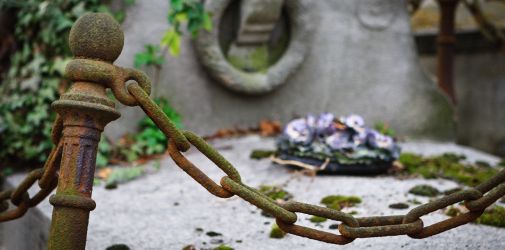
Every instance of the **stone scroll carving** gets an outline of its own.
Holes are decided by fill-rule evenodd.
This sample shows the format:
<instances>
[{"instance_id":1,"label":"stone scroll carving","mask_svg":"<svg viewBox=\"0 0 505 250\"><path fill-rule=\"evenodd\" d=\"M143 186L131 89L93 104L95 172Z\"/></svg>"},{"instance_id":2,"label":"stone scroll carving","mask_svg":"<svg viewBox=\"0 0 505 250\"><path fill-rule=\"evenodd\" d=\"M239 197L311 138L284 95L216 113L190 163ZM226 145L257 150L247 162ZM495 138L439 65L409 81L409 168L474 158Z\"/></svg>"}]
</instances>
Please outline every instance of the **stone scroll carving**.
<instances>
[{"instance_id":1,"label":"stone scroll carving","mask_svg":"<svg viewBox=\"0 0 505 250\"><path fill-rule=\"evenodd\" d=\"M266 0L240 1L240 17L236 37L225 52L219 42L220 23L230 4L234 3L238 0L213 0L206 3L206 9L212 13L214 28L211 32L204 31L200 33L196 40L195 47L200 61L211 77L229 89L243 94L256 95L269 92L286 82L287 78L298 68L303 61L307 50L309 36L309 17L305 9L308 1L298 0ZM270 40L277 23L282 16L282 11L287 19L288 40L285 47L279 57L274 63L267 65L253 65L254 59L265 55L265 44ZM246 58L240 67L235 62L237 58ZM268 4L268 12L262 11L264 4Z\"/></svg>"},{"instance_id":2,"label":"stone scroll carving","mask_svg":"<svg viewBox=\"0 0 505 250\"><path fill-rule=\"evenodd\" d=\"M382 30L388 28L394 20L397 14L398 7L397 9L398 4L396 0L359 0L357 8L357 17L362 25L367 28L373 30Z\"/></svg>"}]
</instances>

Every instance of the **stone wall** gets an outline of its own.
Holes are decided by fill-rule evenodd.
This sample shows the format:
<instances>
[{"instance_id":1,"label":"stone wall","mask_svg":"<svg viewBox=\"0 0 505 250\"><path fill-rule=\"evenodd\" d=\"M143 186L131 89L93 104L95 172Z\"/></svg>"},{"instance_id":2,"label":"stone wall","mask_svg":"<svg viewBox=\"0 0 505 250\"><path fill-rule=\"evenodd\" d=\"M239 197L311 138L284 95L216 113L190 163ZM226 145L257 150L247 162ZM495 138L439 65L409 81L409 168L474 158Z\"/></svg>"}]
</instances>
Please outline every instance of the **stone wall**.
<instances>
[{"instance_id":1,"label":"stone wall","mask_svg":"<svg viewBox=\"0 0 505 250\"><path fill-rule=\"evenodd\" d=\"M505 156L505 55L496 51L476 54L461 54L455 57L455 83L456 95L458 104L456 108L457 126L457 140L460 144L472 146L497 155ZM436 58L433 56L427 56L422 58L422 63L428 72L435 72L436 68Z\"/></svg>"},{"instance_id":2,"label":"stone wall","mask_svg":"<svg viewBox=\"0 0 505 250\"><path fill-rule=\"evenodd\" d=\"M278 119L284 122L298 115L328 111L338 115L353 113L362 114L370 126L379 121L386 121L401 134L413 137L435 137L446 139L452 138L454 129L451 107L437 89L436 84L425 75L419 66L409 25L409 18L404 1L386 0L339 0L310 1L306 10L311 15L310 23L313 33L309 40L309 50L303 63L297 72L290 76L285 84L271 93L260 96L246 96L231 92L212 80L199 63L189 34L184 38L180 57L166 56L159 82L154 84L153 96L162 96L168 98L175 109L182 114L186 128L205 135L211 134L220 128L238 126L243 127L256 125L261 118ZM125 49L116 64L132 67L134 54L142 50L146 43L159 43L163 31L169 27L166 20L168 5L167 0L137 0L135 5L129 9L123 27L125 34ZM118 138L122 133L135 131L136 122L144 115L139 108L119 107L123 117L107 126L106 133L112 138ZM380 8L377 13L368 7ZM147 70L150 75L155 75L152 71Z\"/></svg>"}]
</instances>

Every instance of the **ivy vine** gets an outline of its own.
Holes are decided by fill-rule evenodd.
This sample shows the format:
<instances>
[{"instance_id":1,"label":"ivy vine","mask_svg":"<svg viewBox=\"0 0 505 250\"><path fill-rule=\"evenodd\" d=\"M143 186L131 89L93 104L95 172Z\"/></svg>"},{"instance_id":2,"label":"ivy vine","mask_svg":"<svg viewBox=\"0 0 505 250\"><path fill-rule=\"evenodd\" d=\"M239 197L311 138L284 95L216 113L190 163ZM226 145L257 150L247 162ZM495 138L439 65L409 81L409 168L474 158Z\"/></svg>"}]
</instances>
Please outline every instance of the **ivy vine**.
<instances>
[{"instance_id":1,"label":"ivy vine","mask_svg":"<svg viewBox=\"0 0 505 250\"><path fill-rule=\"evenodd\" d=\"M51 103L58 98L59 94L65 90L68 83L63 76L65 64L72 56L68 46L68 33L75 20L86 12L108 12L120 22L125 16L123 11L113 11L103 2L99 0L54 0L48 1L34 0L8 1L0 1L0 9L4 12L14 13L15 28L11 37L14 41L14 50L7 59L9 66L4 72L0 72L1 83L0 88L0 141L0 160L2 167L27 166L33 167L40 164L46 159L48 152L52 146L50 138L51 126L55 116L50 107ZM132 5L135 0L124 0L125 5Z\"/></svg>"}]
</instances>

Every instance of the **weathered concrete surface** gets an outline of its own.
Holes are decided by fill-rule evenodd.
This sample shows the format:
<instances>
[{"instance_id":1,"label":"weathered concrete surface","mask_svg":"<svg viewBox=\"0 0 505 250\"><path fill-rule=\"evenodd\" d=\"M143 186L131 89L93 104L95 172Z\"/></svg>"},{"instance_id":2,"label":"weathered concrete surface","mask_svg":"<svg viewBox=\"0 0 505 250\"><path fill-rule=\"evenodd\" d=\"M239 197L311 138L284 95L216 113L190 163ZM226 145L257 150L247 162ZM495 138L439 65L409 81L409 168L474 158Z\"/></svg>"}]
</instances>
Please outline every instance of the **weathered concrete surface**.
<instances>
[{"instance_id":1,"label":"weathered concrete surface","mask_svg":"<svg viewBox=\"0 0 505 250\"><path fill-rule=\"evenodd\" d=\"M177 58L166 56L159 83L155 84L153 96L163 96L168 98L176 109L182 114L186 127L200 134L214 133L218 128L255 125L263 118L279 119L285 122L294 116L326 111L341 115L356 113L363 115L370 125L380 121L388 121L400 134L450 137L454 128L451 109L436 88L436 84L424 75L418 64L404 1L386 0L371 4L380 11L369 10L365 7L372 2L365 0L311 1L307 10L312 17L313 36L310 40L310 48L303 64L289 79L287 83L272 93L257 97L242 96L229 91L210 79L198 62L188 34L183 40L181 55ZM168 27L166 16L168 5L167 0L139 0L134 7L129 8L123 27L125 32L125 47L117 63L124 66L132 66L135 53L142 51L145 43L159 43L162 34ZM106 128L106 133L115 138L128 131L136 129L136 121L144 115L139 108L121 108L122 118ZM376 17L369 13L380 13Z\"/></svg>"},{"instance_id":2,"label":"weathered concrete surface","mask_svg":"<svg viewBox=\"0 0 505 250\"><path fill-rule=\"evenodd\" d=\"M169 159L162 159L160 172L149 174L137 180L121 185L115 190L109 191L100 186L94 188L93 198L97 201L97 209L91 213L87 249L103 249L113 244L124 243L135 249L180 249L189 244L210 248L217 246L220 240L236 249L264 249L268 250L289 249L309 249L320 250L334 248L334 246L290 235L281 240L268 238L268 234L274 219L261 216L259 210L239 198L221 199L212 196L181 170ZM245 183L255 187L261 184L286 184L286 189L294 194L296 200L317 204L322 197L331 194L356 195L363 197L363 203L352 209L358 211L360 216L402 214L407 210L395 210L388 208L389 204L415 198L422 202L429 200L406 193L413 186L419 184L430 184L442 190L453 188L457 184L446 180L428 180L420 179L398 180L389 176L372 177L320 176L313 178L291 173L285 168L271 164L269 160L256 161L249 159L250 150L258 148L273 148L275 141L255 136L217 141L212 142L239 170ZM427 239L417 240L404 236L367 239L358 239L344 248L346 249L505 249L505 243L502 239L505 235L505 230L481 225L469 224ZM444 152L465 153L470 161L484 160L494 164L499 160L490 155L449 143L436 143L425 141L403 144L405 150L429 155ZM216 181L224 174L194 149L186 155ZM446 218L440 210L422 218L428 225ZM15 234L10 227L4 227L0 232L4 234L1 243L16 239L10 237ZM39 207L45 217L50 217L51 207L46 200ZM45 230L45 223L29 225L34 230ZM222 237L208 237L205 233L209 231L223 233ZM306 216L300 215L299 224L315 226L306 220ZM327 228L332 222L321 223L323 230L337 232ZM9 178L9 182L19 182L21 175ZM202 228L204 232L198 232L196 228ZM38 249L33 247L16 249Z\"/></svg>"},{"instance_id":3,"label":"weathered concrete surface","mask_svg":"<svg viewBox=\"0 0 505 250\"><path fill-rule=\"evenodd\" d=\"M458 104L456 108L456 115L458 123L457 128L457 142L463 144L478 148L485 151L499 155L505 156L505 130L503 124L505 124L505 54L497 52L493 53L471 54L459 55L455 57L455 80L456 96ZM422 64L430 72L435 72L436 68L436 59L433 57L422 57Z\"/></svg>"}]
</instances>

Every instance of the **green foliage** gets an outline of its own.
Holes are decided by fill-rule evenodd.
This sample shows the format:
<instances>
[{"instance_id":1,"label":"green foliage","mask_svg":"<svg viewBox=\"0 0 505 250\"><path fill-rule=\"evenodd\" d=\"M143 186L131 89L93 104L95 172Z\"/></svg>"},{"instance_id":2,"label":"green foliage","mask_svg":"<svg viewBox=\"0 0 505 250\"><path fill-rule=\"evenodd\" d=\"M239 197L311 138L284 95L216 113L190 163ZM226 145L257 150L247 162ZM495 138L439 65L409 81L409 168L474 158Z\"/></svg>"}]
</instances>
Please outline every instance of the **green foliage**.
<instances>
[{"instance_id":1,"label":"green foliage","mask_svg":"<svg viewBox=\"0 0 505 250\"><path fill-rule=\"evenodd\" d=\"M139 68L143 66L154 66L158 67L162 65L164 63L164 59L163 55L160 51L160 49L159 45L149 44L144 45L145 50L146 51L135 54L134 64L136 68Z\"/></svg>"},{"instance_id":2,"label":"green foliage","mask_svg":"<svg viewBox=\"0 0 505 250\"><path fill-rule=\"evenodd\" d=\"M107 139L104 135L102 135L98 148L96 162L96 166L99 168L105 167L108 165L109 159L110 154L112 150L112 147Z\"/></svg>"},{"instance_id":3,"label":"green foliage","mask_svg":"<svg viewBox=\"0 0 505 250\"><path fill-rule=\"evenodd\" d=\"M141 120L139 124L139 133L135 137L135 142L134 149L135 147L140 155L149 155L162 153L166 150L168 141L166 137L163 133L150 118L146 116L146 117ZM158 98L154 100L156 104L160 106L169 119L179 128L183 128L182 122L181 115L172 108L167 100L163 98Z\"/></svg>"},{"instance_id":4,"label":"green foliage","mask_svg":"<svg viewBox=\"0 0 505 250\"><path fill-rule=\"evenodd\" d=\"M334 195L328 195L330 196L323 197L320 203L325 205L326 207L337 210L341 210L343 208L348 207L352 207L362 202L361 198L356 196L352 196Z\"/></svg>"},{"instance_id":5,"label":"green foliage","mask_svg":"<svg viewBox=\"0 0 505 250\"><path fill-rule=\"evenodd\" d=\"M195 37L201 29L212 30L212 22L209 13L204 10L203 3L197 0L170 0L170 9L167 18L172 27L165 32L161 41L161 45L168 48L170 53L174 56L179 55L181 38L182 34L181 27L183 23L187 23L187 30Z\"/></svg>"},{"instance_id":6,"label":"green foliage","mask_svg":"<svg viewBox=\"0 0 505 250\"><path fill-rule=\"evenodd\" d=\"M489 167L488 165L481 162L478 164L467 164L462 162L465 158L465 156L448 153L437 156L429 157L423 157L419 155L411 153L404 153L400 155L399 160L405 167L405 172L409 174L418 174L426 178L443 178L450 179L465 185L472 186L476 185L494 176L499 170L498 168Z\"/></svg>"},{"instance_id":7,"label":"green foliage","mask_svg":"<svg viewBox=\"0 0 505 250\"><path fill-rule=\"evenodd\" d=\"M136 167L114 168L107 179L106 184L106 188L116 187L117 185L118 184L130 181L137 178L142 175L143 175L144 171L144 167L142 166L136 166Z\"/></svg>"},{"instance_id":8,"label":"green foliage","mask_svg":"<svg viewBox=\"0 0 505 250\"><path fill-rule=\"evenodd\" d=\"M379 132L385 135L389 136L394 137L396 134L395 130L390 127L387 123L383 122L379 122L375 124L374 128Z\"/></svg>"},{"instance_id":9,"label":"green foliage","mask_svg":"<svg viewBox=\"0 0 505 250\"><path fill-rule=\"evenodd\" d=\"M14 34L16 49L9 58L10 66L6 72L0 72L2 81L0 88L0 145L0 162L9 164L28 165L33 166L38 165L45 160L52 145L50 138L50 132L55 113L51 111L50 104L58 98L58 88L69 84L63 79L64 68L71 55L68 45L68 33L72 25L77 18L87 12L108 12L119 18L124 15L112 11L99 0L54 0L50 1L30 0L22 1L0 1L0 9L16 13L16 20Z\"/></svg>"}]
</instances>

